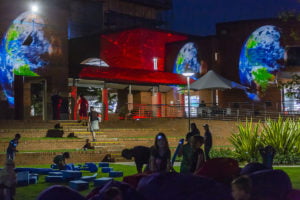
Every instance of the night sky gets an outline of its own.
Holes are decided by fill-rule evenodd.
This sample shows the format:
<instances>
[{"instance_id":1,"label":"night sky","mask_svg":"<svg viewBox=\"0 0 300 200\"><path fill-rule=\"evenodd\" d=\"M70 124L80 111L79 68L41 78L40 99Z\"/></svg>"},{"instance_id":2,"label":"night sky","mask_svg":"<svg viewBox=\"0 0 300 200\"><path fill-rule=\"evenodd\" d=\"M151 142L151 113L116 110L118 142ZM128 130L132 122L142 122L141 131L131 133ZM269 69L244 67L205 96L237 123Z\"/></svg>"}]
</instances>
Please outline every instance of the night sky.
<instances>
[{"instance_id":1,"label":"night sky","mask_svg":"<svg viewBox=\"0 0 300 200\"><path fill-rule=\"evenodd\" d=\"M295 0L173 0L173 10L166 12L166 14L168 21L168 29L179 32L197 35L215 35L215 23L243 20L266 18L277 18L280 12L289 10L300 11L300 3Z\"/></svg>"}]
</instances>

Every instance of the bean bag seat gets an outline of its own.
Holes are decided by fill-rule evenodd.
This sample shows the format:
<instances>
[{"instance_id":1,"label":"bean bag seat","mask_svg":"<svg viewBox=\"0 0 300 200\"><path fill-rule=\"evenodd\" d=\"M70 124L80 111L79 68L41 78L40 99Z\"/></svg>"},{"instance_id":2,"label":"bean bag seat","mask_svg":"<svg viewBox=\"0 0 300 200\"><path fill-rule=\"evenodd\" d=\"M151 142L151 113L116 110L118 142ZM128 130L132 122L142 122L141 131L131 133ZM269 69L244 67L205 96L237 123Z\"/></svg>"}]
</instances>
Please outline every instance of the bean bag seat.
<instances>
[{"instance_id":1,"label":"bean bag seat","mask_svg":"<svg viewBox=\"0 0 300 200\"><path fill-rule=\"evenodd\" d=\"M38 200L86 200L83 196L76 191L68 187L59 185L53 185L55 186L51 186L40 193L37 199Z\"/></svg>"},{"instance_id":2,"label":"bean bag seat","mask_svg":"<svg viewBox=\"0 0 300 200\"><path fill-rule=\"evenodd\" d=\"M114 178L118 177L122 177L123 176L123 172L119 171L110 171L109 173L109 177L114 177Z\"/></svg>"},{"instance_id":3,"label":"bean bag seat","mask_svg":"<svg viewBox=\"0 0 300 200\"><path fill-rule=\"evenodd\" d=\"M114 170L113 169L112 167L102 167L101 172L104 173L108 173Z\"/></svg>"},{"instance_id":4,"label":"bean bag seat","mask_svg":"<svg viewBox=\"0 0 300 200\"><path fill-rule=\"evenodd\" d=\"M227 187L222 184L210 179L204 177L196 176L189 174L167 173L156 173L143 177L138 184L137 191L139 192L149 200L166 200L168 199L177 200L232 200L230 187Z\"/></svg>"},{"instance_id":5,"label":"bean bag seat","mask_svg":"<svg viewBox=\"0 0 300 200\"><path fill-rule=\"evenodd\" d=\"M87 166L89 172L90 171L92 173L94 173L98 171L98 168L96 164L94 163L85 163L85 166Z\"/></svg>"},{"instance_id":6,"label":"bean bag seat","mask_svg":"<svg viewBox=\"0 0 300 200\"><path fill-rule=\"evenodd\" d=\"M285 200L287 195L292 189L292 185L290 180L288 176L284 171L280 170L262 170L253 173L249 175L252 181L253 188L252 193L253 199L280 200Z\"/></svg>"},{"instance_id":7,"label":"bean bag seat","mask_svg":"<svg viewBox=\"0 0 300 200\"><path fill-rule=\"evenodd\" d=\"M101 162L97 165L100 167L109 167L109 163L103 162Z\"/></svg>"},{"instance_id":8,"label":"bean bag seat","mask_svg":"<svg viewBox=\"0 0 300 200\"><path fill-rule=\"evenodd\" d=\"M91 200L102 200L105 193L108 189L112 187L116 187L119 188L122 193L123 200L147 200L149 199L145 199L142 195L129 185L127 183L111 180L111 181L102 186L96 188L87 195L86 199Z\"/></svg>"},{"instance_id":9,"label":"bean bag seat","mask_svg":"<svg viewBox=\"0 0 300 200\"><path fill-rule=\"evenodd\" d=\"M80 179L82 177L82 173L81 171L65 170L60 171L63 173L63 178L67 180Z\"/></svg>"},{"instance_id":10,"label":"bean bag seat","mask_svg":"<svg viewBox=\"0 0 300 200\"><path fill-rule=\"evenodd\" d=\"M258 171L262 170L266 170L267 169L263 164L256 162L252 162L254 163L249 163L244 167L241 169L240 174L241 175L245 175Z\"/></svg>"},{"instance_id":11,"label":"bean bag seat","mask_svg":"<svg viewBox=\"0 0 300 200\"><path fill-rule=\"evenodd\" d=\"M290 191L289 192L286 199L289 200L300 200L300 190L296 190L294 189Z\"/></svg>"},{"instance_id":12,"label":"bean bag seat","mask_svg":"<svg viewBox=\"0 0 300 200\"><path fill-rule=\"evenodd\" d=\"M79 191L84 190L89 188L89 183L85 181L79 180L74 180L69 182L69 187L70 187L75 190Z\"/></svg>"},{"instance_id":13,"label":"bean bag seat","mask_svg":"<svg viewBox=\"0 0 300 200\"><path fill-rule=\"evenodd\" d=\"M100 178L93 180L95 188L96 187L104 185L114 179L110 178L111 177L103 177L101 178Z\"/></svg>"},{"instance_id":14,"label":"bean bag seat","mask_svg":"<svg viewBox=\"0 0 300 200\"><path fill-rule=\"evenodd\" d=\"M195 173L195 175L200 176L208 177L225 184L230 184L233 179L239 176L240 170L239 166L237 161L231 158L215 158L205 162L204 166Z\"/></svg>"},{"instance_id":15,"label":"bean bag seat","mask_svg":"<svg viewBox=\"0 0 300 200\"><path fill-rule=\"evenodd\" d=\"M134 188L136 188L137 187L140 180L144 177L149 175L151 173L145 174L147 173L142 173L140 174L135 174L130 176L126 176L123 178L123 182L125 182L132 186Z\"/></svg>"}]
</instances>

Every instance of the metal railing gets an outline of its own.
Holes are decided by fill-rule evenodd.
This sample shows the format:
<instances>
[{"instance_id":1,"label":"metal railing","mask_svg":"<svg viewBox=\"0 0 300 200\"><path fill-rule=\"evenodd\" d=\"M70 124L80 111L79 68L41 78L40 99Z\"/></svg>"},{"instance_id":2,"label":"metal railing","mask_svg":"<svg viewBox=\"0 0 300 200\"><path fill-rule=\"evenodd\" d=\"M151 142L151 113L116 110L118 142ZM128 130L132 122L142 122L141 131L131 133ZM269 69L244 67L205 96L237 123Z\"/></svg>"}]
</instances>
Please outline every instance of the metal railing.
<instances>
[{"instance_id":1,"label":"metal railing","mask_svg":"<svg viewBox=\"0 0 300 200\"><path fill-rule=\"evenodd\" d=\"M279 111L270 109L266 107L260 107L256 106L248 105L248 107L244 106L239 106L237 109L235 106L231 107L230 106L224 107L220 107L216 105L206 104L206 107L201 107L191 106L190 117L193 118L214 119L227 120L243 120L247 118L251 118L255 120L266 120L267 118L271 118L275 119L280 116L286 118L286 117L295 118L300 118L300 111ZM149 118L147 119L156 118L188 118L188 107L183 105L177 104L158 104L154 105L148 104L134 104L132 110L125 115L125 119L140 119Z\"/></svg>"}]
</instances>

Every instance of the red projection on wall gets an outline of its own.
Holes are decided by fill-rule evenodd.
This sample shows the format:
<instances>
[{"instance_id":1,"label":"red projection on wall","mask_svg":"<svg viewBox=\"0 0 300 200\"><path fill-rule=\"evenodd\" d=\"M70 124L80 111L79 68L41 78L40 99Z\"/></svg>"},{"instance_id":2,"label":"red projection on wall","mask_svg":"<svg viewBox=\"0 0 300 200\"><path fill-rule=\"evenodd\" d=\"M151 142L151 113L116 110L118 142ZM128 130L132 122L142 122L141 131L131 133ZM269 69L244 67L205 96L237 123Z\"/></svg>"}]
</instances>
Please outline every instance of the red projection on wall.
<instances>
[{"instance_id":1,"label":"red projection on wall","mask_svg":"<svg viewBox=\"0 0 300 200\"><path fill-rule=\"evenodd\" d=\"M153 59L157 57L157 71L164 71L165 47L165 43L180 41L188 39L186 36L163 31L159 30L155 30L142 28L137 28L115 33L101 35L100 50L100 58L105 61L108 65L112 67L125 68L147 70L153 70Z\"/></svg>"}]
</instances>

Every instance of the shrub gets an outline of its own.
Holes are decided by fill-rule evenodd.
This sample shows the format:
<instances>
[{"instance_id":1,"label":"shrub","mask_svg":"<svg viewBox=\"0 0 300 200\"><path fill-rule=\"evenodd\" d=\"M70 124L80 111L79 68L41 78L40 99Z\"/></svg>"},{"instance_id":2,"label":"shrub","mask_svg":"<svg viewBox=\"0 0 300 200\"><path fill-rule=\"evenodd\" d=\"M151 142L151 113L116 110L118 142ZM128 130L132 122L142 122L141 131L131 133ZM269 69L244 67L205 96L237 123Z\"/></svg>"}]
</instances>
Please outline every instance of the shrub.
<instances>
[{"instance_id":1,"label":"shrub","mask_svg":"<svg viewBox=\"0 0 300 200\"><path fill-rule=\"evenodd\" d=\"M283 120L282 117L279 117L278 120L274 120L268 119L264 125L263 123L262 139L262 143L264 146L269 145L273 146L275 149L277 154L285 156L299 152L300 129L300 120L295 120L289 119Z\"/></svg>"},{"instance_id":2,"label":"shrub","mask_svg":"<svg viewBox=\"0 0 300 200\"><path fill-rule=\"evenodd\" d=\"M246 120L245 124L238 124L238 133L234 133L229 139L235 149L234 150L235 155L239 161L244 161L251 162L261 160L258 150L260 146L264 146L271 145L276 151L274 162L276 164L295 164L300 162L300 119L292 120L294 119L283 119L280 117L276 120L268 119L264 124L258 123L255 125L253 125L252 120ZM260 135L258 130L262 130Z\"/></svg>"},{"instance_id":3,"label":"shrub","mask_svg":"<svg viewBox=\"0 0 300 200\"><path fill-rule=\"evenodd\" d=\"M226 149L222 148L216 149L218 148L215 148L211 149L210 153L210 157L213 158L218 158L223 157L236 159L236 157L234 153L231 149L227 148Z\"/></svg>"},{"instance_id":4,"label":"shrub","mask_svg":"<svg viewBox=\"0 0 300 200\"><path fill-rule=\"evenodd\" d=\"M241 124L241 123L237 125L238 129L238 132L233 134L229 139L229 140L234 147L234 151L236 158L240 161L244 161L251 162L258 161L259 157L259 153L258 148L261 144L261 141L258 132L260 122L254 125L252 122L252 118L250 121L246 120L245 125Z\"/></svg>"}]
</instances>

